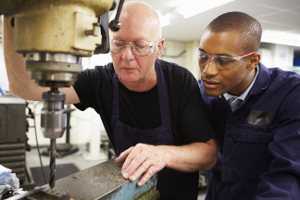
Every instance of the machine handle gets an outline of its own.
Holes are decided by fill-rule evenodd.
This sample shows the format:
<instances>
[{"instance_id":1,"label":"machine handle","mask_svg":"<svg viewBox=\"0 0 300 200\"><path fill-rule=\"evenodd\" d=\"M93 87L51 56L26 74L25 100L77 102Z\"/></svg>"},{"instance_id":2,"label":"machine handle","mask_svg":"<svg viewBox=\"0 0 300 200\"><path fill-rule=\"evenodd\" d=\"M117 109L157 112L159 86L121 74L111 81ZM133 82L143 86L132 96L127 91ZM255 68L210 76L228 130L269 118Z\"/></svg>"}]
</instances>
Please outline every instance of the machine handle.
<instances>
[{"instance_id":1,"label":"machine handle","mask_svg":"<svg viewBox=\"0 0 300 200\"><path fill-rule=\"evenodd\" d=\"M100 29L102 38L101 39L101 45L98 45L95 50L94 53L95 54L104 54L109 52L110 48L109 36L108 23L109 19L108 12L106 12L98 18L98 20L100 24Z\"/></svg>"},{"instance_id":2,"label":"machine handle","mask_svg":"<svg viewBox=\"0 0 300 200\"><path fill-rule=\"evenodd\" d=\"M117 10L117 12L115 18L116 19L114 19L109 23L109 27L111 30L111 31L115 32L119 30L120 28L120 24L119 19L122 9L123 5L125 0L120 0L119 3Z\"/></svg>"}]
</instances>

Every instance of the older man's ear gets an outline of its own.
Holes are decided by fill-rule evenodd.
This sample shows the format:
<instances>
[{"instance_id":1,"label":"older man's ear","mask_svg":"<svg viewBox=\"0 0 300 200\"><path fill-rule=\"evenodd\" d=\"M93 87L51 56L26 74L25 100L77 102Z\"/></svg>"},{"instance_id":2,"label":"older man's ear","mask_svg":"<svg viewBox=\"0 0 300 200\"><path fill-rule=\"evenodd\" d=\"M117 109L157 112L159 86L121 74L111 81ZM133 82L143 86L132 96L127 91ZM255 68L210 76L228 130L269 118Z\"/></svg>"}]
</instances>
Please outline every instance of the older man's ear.
<instances>
[{"instance_id":1,"label":"older man's ear","mask_svg":"<svg viewBox=\"0 0 300 200\"><path fill-rule=\"evenodd\" d=\"M165 48L165 39L161 39L158 44L157 47L158 45L158 57L161 57L163 55Z\"/></svg>"}]
</instances>

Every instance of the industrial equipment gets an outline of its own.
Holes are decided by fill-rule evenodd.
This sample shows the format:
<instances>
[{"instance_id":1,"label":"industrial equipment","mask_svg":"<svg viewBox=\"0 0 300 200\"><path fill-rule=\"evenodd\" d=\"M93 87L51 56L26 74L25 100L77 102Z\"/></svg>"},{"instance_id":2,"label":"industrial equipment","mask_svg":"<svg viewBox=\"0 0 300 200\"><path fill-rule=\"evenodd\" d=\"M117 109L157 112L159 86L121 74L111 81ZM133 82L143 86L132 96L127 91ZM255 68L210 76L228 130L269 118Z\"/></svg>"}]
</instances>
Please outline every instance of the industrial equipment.
<instances>
[{"instance_id":1,"label":"industrial equipment","mask_svg":"<svg viewBox=\"0 0 300 200\"><path fill-rule=\"evenodd\" d=\"M26 126L25 105L25 101L19 98L11 96L1 96L0 99L0 164L12 170L16 174L19 179L21 184L25 183L26 173L25 156Z\"/></svg>"},{"instance_id":2,"label":"industrial equipment","mask_svg":"<svg viewBox=\"0 0 300 200\"><path fill-rule=\"evenodd\" d=\"M8 16L12 16L12 24L14 32L14 43L16 51L24 56L27 69L31 71L32 78L41 86L50 87L49 91L43 93L42 97L44 104L41 116L41 124L43 131L45 137L50 138L50 176L49 184L52 189L55 185L55 167L56 145L56 138L61 137L65 131L66 125L66 114L64 107L65 96L58 88L71 86L75 79L77 74L81 71L81 57L91 56L95 53L103 53L109 51L108 30L108 16L107 12L115 7L115 2L111 0L9 0L0 0L0 13ZM119 27L118 19L124 0L120 0L116 19L111 22L110 26L113 31L117 31Z\"/></svg>"}]
</instances>

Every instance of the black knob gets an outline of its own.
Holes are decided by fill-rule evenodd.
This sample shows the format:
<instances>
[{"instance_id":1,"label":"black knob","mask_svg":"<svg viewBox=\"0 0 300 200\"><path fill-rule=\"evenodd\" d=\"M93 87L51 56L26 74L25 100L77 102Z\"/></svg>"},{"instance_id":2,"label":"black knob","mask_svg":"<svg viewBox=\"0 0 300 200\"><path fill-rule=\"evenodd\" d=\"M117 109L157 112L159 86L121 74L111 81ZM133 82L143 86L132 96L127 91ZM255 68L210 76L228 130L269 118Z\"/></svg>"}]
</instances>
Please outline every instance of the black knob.
<instances>
[{"instance_id":1,"label":"black knob","mask_svg":"<svg viewBox=\"0 0 300 200\"><path fill-rule=\"evenodd\" d=\"M119 21L114 19L115 20L112 20L109 24L109 28L112 29L110 30L114 32L119 31L120 27L120 22Z\"/></svg>"}]
</instances>

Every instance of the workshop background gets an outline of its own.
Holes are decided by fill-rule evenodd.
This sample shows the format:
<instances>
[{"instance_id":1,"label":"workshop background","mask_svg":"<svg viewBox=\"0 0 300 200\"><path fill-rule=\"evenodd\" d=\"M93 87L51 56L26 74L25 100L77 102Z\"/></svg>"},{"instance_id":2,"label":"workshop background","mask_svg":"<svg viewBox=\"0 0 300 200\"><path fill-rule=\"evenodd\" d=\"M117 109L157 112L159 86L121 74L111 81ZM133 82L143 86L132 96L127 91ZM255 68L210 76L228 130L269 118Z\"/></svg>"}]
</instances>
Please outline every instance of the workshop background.
<instances>
[{"instance_id":1,"label":"workshop background","mask_svg":"<svg viewBox=\"0 0 300 200\"><path fill-rule=\"evenodd\" d=\"M285 70L300 71L300 0L201 0L143 0L158 10L161 16L163 28L163 35L166 40L166 48L163 57L163 59L177 63L188 68L198 79L199 73L197 59L198 40L204 27L214 18L224 12L229 11L243 11L257 18L262 24L264 29L260 51L262 55L262 63L269 67L279 67ZM67 144L71 148L73 153L58 159L56 163L61 164L61 168L65 167L69 170L62 170L61 174L58 173L58 178L62 177L74 172L87 168L104 161L112 154L108 151L109 145L104 128L99 117L93 110L89 109L83 112L76 109L72 106L69 107L70 113L70 125L69 134L65 133L62 138L58 139L57 143L62 144ZM49 139L44 138L40 128L40 123L41 103L37 102L28 102L26 110L26 120L29 126L23 130L28 138L28 144L25 159L29 177L38 184L44 184L39 169L40 163L37 151L37 143L41 147L42 155L49 143ZM4 65L3 46L3 35L2 24L3 20L1 17L0 22L0 89L7 92L9 91L6 73ZM84 69L104 64L111 61L109 53L102 55L94 55L93 57L83 59L83 65ZM45 166L48 165L48 157L42 156L42 160ZM202 190L199 199L204 199L205 190ZM205 177L202 180L202 188L205 188ZM68 134L71 138L65 138ZM80 151L75 151L77 147ZM61 169L58 165L58 171ZM31 115L31 110L34 115Z\"/></svg>"}]
</instances>

